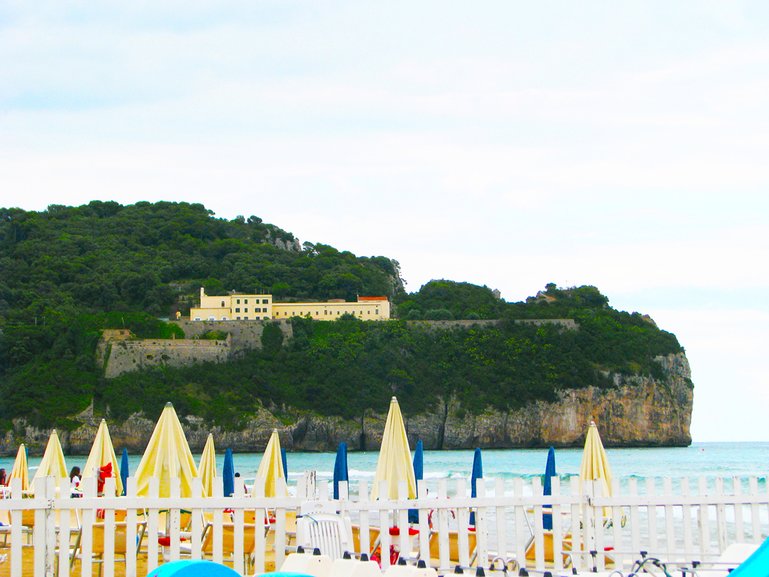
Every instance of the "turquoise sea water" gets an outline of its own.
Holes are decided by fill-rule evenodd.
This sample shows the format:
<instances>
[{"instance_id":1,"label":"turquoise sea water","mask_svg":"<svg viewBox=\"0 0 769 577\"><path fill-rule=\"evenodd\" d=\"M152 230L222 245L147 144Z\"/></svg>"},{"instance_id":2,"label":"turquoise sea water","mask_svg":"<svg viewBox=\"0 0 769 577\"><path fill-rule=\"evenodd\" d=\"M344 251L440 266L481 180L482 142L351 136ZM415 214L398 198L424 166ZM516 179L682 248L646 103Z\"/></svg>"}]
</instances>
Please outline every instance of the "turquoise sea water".
<instances>
[{"instance_id":1,"label":"turquoise sea water","mask_svg":"<svg viewBox=\"0 0 769 577\"><path fill-rule=\"evenodd\" d=\"M765 477L769 469L769 443L696 443L686 448L656 448L606 449L613 475L624 483L630 478L665 477L697 477L702 475L710 477L754 476ZM547 454L545 449L521 450L483 450L484 477L488 480L499 478L510 479L517 477L529 478L543 473ZM474 452L465 451L425 451L425 479L431 484L442 478L456 479L463 478L469 479ZM331 480L335 453L288 453L289 484L295 483L305 470L315 470L319 480ZM352 485L364 479L371 483L376 466L378 452L350 452L347 458ZM570 476L578 475L582 453L582 449L557 449L556 454L557 470L564 484ZM250 453L234 455L235 469L247 480L254 479L262 454ZM67 457L68 467L85 465L86 456ZM2 457L0 465L10 472L13 464L13 457ZM135 471L142 455L132 455L129 460L131 472ZM225 447L217 447L219 472L221 472ZM39 462L40 457L30 457L30 476Z\"/></svg>"}]
</instances>

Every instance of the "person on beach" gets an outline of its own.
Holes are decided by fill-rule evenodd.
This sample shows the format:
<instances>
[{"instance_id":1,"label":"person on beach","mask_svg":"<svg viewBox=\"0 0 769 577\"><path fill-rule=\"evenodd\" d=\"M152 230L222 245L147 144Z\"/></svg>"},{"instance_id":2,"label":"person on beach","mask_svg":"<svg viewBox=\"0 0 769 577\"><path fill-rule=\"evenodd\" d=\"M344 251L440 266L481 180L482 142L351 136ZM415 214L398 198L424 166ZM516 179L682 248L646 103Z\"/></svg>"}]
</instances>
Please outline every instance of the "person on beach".
<instances>
[{"instance_id":1,"label":"person on beach","mask_svg":"<svg viewBox=\"0 0 769 577\"><path fill-rule=\"evenodd\" d=\"M6 486L7 484L7 477L5 468L0 468L0 486Z\"/></svg>"},{"instance_id":2,"label":"person on beach","mask_svg":"<svg viewBox=\"0 0 769 577\"><path fill-rule=\"evenodd\" d=\"M79 467L73 466L69 474L71 486L71 492L74 497L80 494L79 485L81 478L81 471Z\"/></svg>"}]
</instances>

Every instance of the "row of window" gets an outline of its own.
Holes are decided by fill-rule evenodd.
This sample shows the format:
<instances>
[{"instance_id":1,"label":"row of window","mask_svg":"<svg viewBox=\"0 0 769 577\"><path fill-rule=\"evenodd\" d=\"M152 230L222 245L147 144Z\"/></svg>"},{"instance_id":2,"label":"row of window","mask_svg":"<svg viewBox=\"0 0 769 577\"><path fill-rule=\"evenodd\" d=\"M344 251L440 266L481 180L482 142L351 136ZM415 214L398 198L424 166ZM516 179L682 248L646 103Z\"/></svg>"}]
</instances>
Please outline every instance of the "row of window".
<instances>
[{"instance_id":1,"label":"row of window","mask_svg":"<svg viewBox=\"0 0 769 577\"><path fill-rule=\"evenodd\" d=\"M261 308L263 307L255 307L252 312L260 313L265 312L269 312L267 307ZM236 314L241 312L241 308L236 306L235 310ZM244 313L248 313L249 311L248 307L244 307L243 311Z\"/></svg>"},{"instance_id":2,"label":"row of window","mask_svg":"<svg viewBox=\"0 0 769 577\"><path fill-rule=\"evenodd\" d=\"M270 316L259 317L261 316L256 316L252 319L247 316L236 316L234 320L270 320ZM305 316L310 314L310 312L304 313L300 312L298 313L290 313L290 316ZM211 321L217 321L215 317L211 316L206 320ZM324 315L334 314L333 313L324 309ZM289 312L284 311L282 316L289 317ZM201 317L194 317L194 321L202 321ZM223 321L230 320L224 316L220 319ZM319 316L319 311L314 311L314 316ZM363 311L360 311L356 314L363 316ZM280 315L279 311L275 315L275 317L281 316ZM340 315L341 311L336 311L335 314ZM241 312L236 307L235 312ZM374 314L379 314L378 308ZM366 314L371 314L371 311L366 311ZM255 312L259 312L259 309L255 309ZM355 314L354 311L349 314ZM268 309L264 309L265 313ZM247 308L246 310L243 312L247 312Z\"/></svg>"},{"instance_id":3,"label":"row of window","mask_svg":"<svg viewBox=\"0 0 769 577\"><path fill-rule=\"evenodd\" d=\"M302 316L311 315L311 312L292 312L284 311L282 316ZM340 310L334 311L329 311L324 309L324 316L331 315L333 316L334 314L338 315L342 314ZM357 315L362 316L364 315L364 311L349 311L349 314ZM280 312L276 311L274 316L276 317L280 316ZM319 316L319 311L315 310L314 313L315 316ZM365 314L371 315L371 310L366 310ZM378 315L380 310L376 309L374 314Z\"/></svg>"},{"instance_id":4,"label":"row of window","mask_svg":"<svg viewBox=\"0 0 769 577\"><path fill-rule=\"evenodd\" d=\"M262 304L269 304L269 299L262 299ZM249 303L249 299L248 298L244 298L243 300L243 304L247 304ZM238 298L236 300L236 304L241 304L241 300L242 299ZM256 298L258 299L254 299L255 303L255 304L259 304L260 299Z\"/></svg>"}]
</instances>

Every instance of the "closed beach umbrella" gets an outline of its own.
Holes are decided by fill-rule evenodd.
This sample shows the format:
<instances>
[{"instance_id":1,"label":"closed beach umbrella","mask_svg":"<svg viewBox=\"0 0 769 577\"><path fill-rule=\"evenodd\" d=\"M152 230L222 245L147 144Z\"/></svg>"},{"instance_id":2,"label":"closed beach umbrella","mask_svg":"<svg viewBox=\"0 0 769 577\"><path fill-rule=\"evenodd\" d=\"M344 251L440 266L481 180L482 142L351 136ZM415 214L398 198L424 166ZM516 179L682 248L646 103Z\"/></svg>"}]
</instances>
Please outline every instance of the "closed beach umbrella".
<instances>
[{"instance_id":1,"label":"closed beach umbrella","mask_svg":"<svg viewBox=\"0 0 769 577\"><path fill-rule=\"evenodd\" d=\"M471 476L471 498L477 498L477 480L483 477L482 456L480 448L475 448ZM471 510L469 522L470 525L475 525L475 512Z\"/></svg>"},{"instance_id":2,"label":"closed beach umbrella","mask_svg":"<svg viewBox=\"0 0 769 577\"><path fill-rule=\"evenodd\" d=\"M413 465L415 480L415 485L418 491L418 484L424 477L424 455L423 442L420 438L416 444L413 460Z\"/></svg>"},{"instance_id":3,"label":"closed beach umbrella","mask_svg":"<svg viewBox=\"0 0 769 577\"><path fill-rule=\"evenodd\" d=\"M287 496L286 490L279 491L278 486L278 479L285 477L280 449L280 442L277 429L274 429L269 440L258 469L256 477L255 484L263 484L265 497Z\"/></svg>"},{"instance_id":4,"label":"closed beach umbrella","mask_svg":"<svg viewBox=\"0 0 769 577\"><path fill-rule=\"evenodd\" d=\"M127 480L129 476L129 468L128 453L126 448L123 448L120 467L120 476L123 487L122 495L126 495Z\"/></svg>"},{"instance_id":5,"label":"closed beach umbrella","mask_svg":"<svg viewBox=\"0 0 769 577\"><path fill-rule=\"evenodd\" d=\"M14 462L12 470L9 476L8 483L10 486L10 480L16 478L21 479L21 487L23 491L29 491L29 479L27 457L26 448L24 444L21 444L18 449L16 458Z\"/></svg>"},{"instance_id":6,"label":"closed beach umbrella","mask_svg":"<svg viewBox=\"0 0 769 577\"><path fill-rule=\"evenodd\" d=\"M287 455L287 451L285 448L281 448L281 458L283 466L285 478L288 479Z\"/></svg>"},{"instance_id":7,"label":"closed beach umbrella","mask_svg":"<svg viewBox=\"0 0 769 577\"><path fill-rule=\"evenodd\" d=\"M33 481L36 479L50 476L55 477L57 481L64 478L68 478L68 473L61 444L56 430L54 429L51 433L42 459L34 476Z\"/></svg>"},{"instance_id":8,"label":"closed beach umbrella","mask_svg":"<svg viewBox=\"0 0 769 577\"><path fill-rule=\"evenodd\" d=\"M605 451L595 422L591 421L587 434L584 448L580 471L580 482L593 481L599 481L602 488L604 496L611 496L611 484L612 478L607 456Z\"/></svg>"},{"instance_id":9,"label":"closed beach umbrella","mask_svg":"<svg viewBox=\"0 0 769 577\"><path fill-rule=\"evenodd\" d=\"M416 498L416 483L411 455L404 423L397 399L392 397L386 422L371 495L372 500L379 497L379 486L382 480L386 482L387 494L380 496L391 499L398 499L398 482L406 482L408 498Z\"/></svg>"},{"instance_id":10,"label":"closed beach umbrella","mask_svg":"<svg viewBox=\"0 0 769 577\"><path fill-rule=\"evenodd\" d=\"M170 497L170 480L175 477L181 480L181 497L192 497L192 479L197 476L197 469L183 430L172 404L167 403L158 421L145 451L135 473L137 485L137 496L148 496L150 479L155 478L159 479L160 486L159 497Z\"/></svg>"},{"instance_id":11,"label":"closed beach umbrella","mask_svg":"<svg viewBox=\"0 0 769 577\"><path fill-rule=\"evenodd\" d=\"M415 488L418 496L418 491L419 481L423 480L424 470L424 454L423 443L421 439L419 439L416 444L413 460L413 466L415 478ZM418 523L419 519L417 509L409 509L408 514L408 519L410 523Z\"/></svg>"},{"instance_id":12,"label":"closed beach umbrella","mask_svg":"<svg viewBox=\"0 0 769 577\"><path fill-rule=\"evenodd\" d=\"M84 468L82 472L82 478L95 477L100 469L111 464L111 471L118 471L118 464L113 445L111 440L106 421L102 419ZM116 495L121 495L123 492L123 483L121 477L115 477L116 485Z\"/></svg>"},{"instance_id":13,"label":"closed beach umbrella","mask_svg":"<svg viewBox=\"0 0 769 577\"><path fill-rule=\"evenodd\" d=\"M347 482L349 479L348 474L347 447L346 443L342 442L338 445L334 466L333 475L333 499L339 499L339 482Z\"/></svg>"},{"instance_id":14,"label":"closed beach umbrella","mask_svg":"<svg viewBox=\"0 0 769 577\"><path fill-rule=\"evenodd\" d=\"M209 434L201 456L198 468L198 473L202 481L203 497L209 497L213 496L214 480L217 476L216 467L216 459L214 442L212 434Z\"/></svg>"},{"instance_id":15,"label":"closed beach umbrella","mask_svg":"<svg viewBox=\"0 0 769 577\"><path fill-rule=\"evenodd\" d=\"M556 476L555 451L553 447L550 447L548 452L544 476L543 491L543 495L552 495L552 477ZM546 530L552 530L553 526L552 511L543 514L543 528Z\"/></svg>"},{"instance_id":16,"label":"closed beach umbrella","mask_svg":"<svg viewBox=\"0 0 769 577\"><path fill-rule=\"evenodd\" d=\"M223 490L225 496L232 496L234 492L234 463L232 450L227 447L225 454L222 477L223 477Z\"/></svg>"}]
</instances>

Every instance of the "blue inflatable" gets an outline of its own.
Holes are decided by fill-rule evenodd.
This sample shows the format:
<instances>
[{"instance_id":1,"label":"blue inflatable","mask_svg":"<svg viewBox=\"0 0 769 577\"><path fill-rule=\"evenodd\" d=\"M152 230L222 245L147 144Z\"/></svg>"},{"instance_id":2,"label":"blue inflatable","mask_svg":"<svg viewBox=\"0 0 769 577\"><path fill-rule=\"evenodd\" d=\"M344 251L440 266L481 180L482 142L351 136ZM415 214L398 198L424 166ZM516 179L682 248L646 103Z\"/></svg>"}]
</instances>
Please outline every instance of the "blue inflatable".
<instances>
[{"instance_id":1,"label":"blue inflatable","mask_svg":"<svg viewBox=\"0 0 769 577\"><path fill-rule=\"evenodd\" d=\"M765 577L769 576L769 539L767 539L756 551L736 568L729 573L729 577Z\"/></svg>"},{"instance_id":2,"label":"blue inflatable","mask_svg":"<svg viewBox=\"0 0 769 577\"><path fill-rule=\"evenodd\" d=\"M240 577L239 574L229 567L205 560L181 560L162 565L149 573L147 577Z\"/></svg>"},{"instance_id":3,"label":"blue inflatable","mask_svg":"<svg viewBox=\"0 0 769 577\"><path fill-rule=\"evenodd\" d=\"M147 577L240 577L239 574L229 567L205 560L181 560L162 565L149 573ZM313 577L311 575L289 572L276 572L269 573L270 577Z\"/></svg>"}]
</instances>

